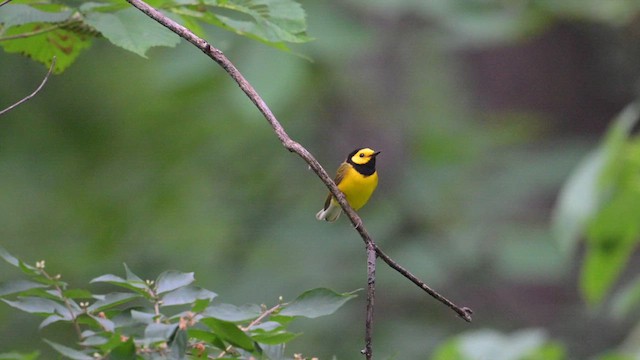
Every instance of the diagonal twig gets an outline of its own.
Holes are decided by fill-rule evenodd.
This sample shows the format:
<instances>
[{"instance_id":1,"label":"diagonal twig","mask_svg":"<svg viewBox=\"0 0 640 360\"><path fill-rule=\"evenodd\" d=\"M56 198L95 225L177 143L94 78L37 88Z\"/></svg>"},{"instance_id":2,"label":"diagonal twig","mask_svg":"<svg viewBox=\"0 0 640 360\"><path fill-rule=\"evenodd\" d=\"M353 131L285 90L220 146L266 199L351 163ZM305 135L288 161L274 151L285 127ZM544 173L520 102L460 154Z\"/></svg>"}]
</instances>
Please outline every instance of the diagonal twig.
<instances>
[{"instance_id":1,"label":"diagonal twig","mask_svg":"<svg viewBox=\"0 0 640 360\"><path fill-rule=\"evenodd\" d=\"M363 352L367 360L371 359L372 355L371 346L371 330L373 323L373 305L375 285L375 261L377 255L390 266L422 289L437 300L441 302L457 313L463 319L470 323L472 313L471 309L458 306L431 288L397 263L382 251L375 243L365 228L359 215L349 206L344 195L337 187L333 180L309 151L297 142L291 139L264 101L229 59L218 49L186 28L161 13L141 0L126 0L132 5L162 25L197 47L226 71L249 98L263 115L284 147L289 151L295 153L302 158L317 175L337 200L364 242L367 250L368 283L367 302L367 313L365 331L365 348Z\"/></svg>"},{"instance_id":2,"label":"diagonal twig","mask_svg":"<svg viewBox=\"0 0 640 360\"><path fill-rule=\"evenodd\" d=\"M51 63L50 67L47 73L39 86L29 95L25 97L19 101L8 107L0 111L0 116L6 113L32 98L43 88L52 72L55 66L56 61L56 57L54 56Z\"/></svg>"}]
</instances>

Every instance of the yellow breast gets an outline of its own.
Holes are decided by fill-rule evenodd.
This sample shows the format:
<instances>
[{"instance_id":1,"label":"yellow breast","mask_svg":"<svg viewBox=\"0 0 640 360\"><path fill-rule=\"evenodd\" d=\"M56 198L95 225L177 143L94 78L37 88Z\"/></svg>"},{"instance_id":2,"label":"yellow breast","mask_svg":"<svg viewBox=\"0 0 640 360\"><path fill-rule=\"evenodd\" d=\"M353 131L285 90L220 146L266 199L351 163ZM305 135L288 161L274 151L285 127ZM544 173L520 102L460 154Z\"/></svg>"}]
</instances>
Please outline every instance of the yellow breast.
<instances>
[{"instance_id":1,"label":"yellow breast","mask_svg":"<svg viewBox=\"0 0 640 360\"><path fill-rule=\"evenodd\" d=\"M378 183L378 176L376 172L369 176L364 176L351 167L350 167L338 185L338 188L345 194L346 198L350 205L355 210L357 210L364 206L367 202L376 188Z\"/></svg>"}]
</instances>

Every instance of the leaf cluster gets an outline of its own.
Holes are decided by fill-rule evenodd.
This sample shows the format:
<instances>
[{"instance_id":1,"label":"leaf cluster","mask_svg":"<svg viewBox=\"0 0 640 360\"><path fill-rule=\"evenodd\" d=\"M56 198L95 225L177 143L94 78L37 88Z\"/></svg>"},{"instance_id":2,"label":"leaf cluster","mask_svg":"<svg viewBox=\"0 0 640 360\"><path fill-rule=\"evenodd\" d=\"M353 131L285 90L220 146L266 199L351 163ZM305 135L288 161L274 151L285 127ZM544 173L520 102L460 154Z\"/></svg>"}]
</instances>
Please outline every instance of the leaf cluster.
<instances>
[{"instance_id":1,"label":"leaf cluster","mask_svg":"<svg viewBox=\"0 0 640 360\"><path fill-rule=\"evenodd\" d=\"M0 45L6 52L23 54L48 67L54 56L58 59L54 71L59 74L72 64L82 51L90 47L96 38L105 38L115 45L144 57L149 48L160 46L172 47L178 44L179 37L156 23L124 2L112 0L97 2L60 2L29 0L16 0L3 6L0 12ZM293 0L155 0L151 4L200 36L204 36L206 27L211 25L261 42L284 51L291 51L286 43L302 43L312 40L306 34L306 24L305 13L301 6Z\"/></svg>"},{"instance_id":2,"label":"leaf cluster","mask_svg":"<svg viewBox=\"0 0 640 360\"><path fill-rule=\"evenodd\" d=\"M601 304L620 277L640 239L640 223L637 216L640 212L640 137L631 132L640 117L640 106L633 102L615 119L599 147L586 157L567 182L560 194L554 217L554 226L563 247L567 251L573 250L580 239L586 238L586 253L581 272L580 286L584 299L591 305ZM631 309L640 305L640 278L636 278L614 297L614 311L617 315L626 316Z\"/></svg>"},{"instance_id":3,"label":"leaf cluster","mask_svg":"<svg viewBox=\"0 0 640 360\"><path fill-rule=\"evenodd\" d=\"M143 280L125 265L125 277L109 274L94 278L91 283L109 284L118 290L100 295L84 289L71 288L57 275L53 276L46 271L44 260L30 266L0 248L0 257L23 272L28 278L0 284L0 300L16 309L44 317L39 328L44 328L54 323L68 323L77 331L78 343L70 345L57 343L44 339L50 346L65 357L76 360L107 359L232 359L248 358L263 359L285 359L285 344L301 335L287 329L296 317L314 318L331 314L356 295L352 293L339 293L323 288L306 291L291 302L280 301L271 307L256 304L239 306L215 301L216 293L194 285L194 274L175 271L165 271L154 280ZM37 353L24 356L37 357Z\"/></svg>"}]
</instances>

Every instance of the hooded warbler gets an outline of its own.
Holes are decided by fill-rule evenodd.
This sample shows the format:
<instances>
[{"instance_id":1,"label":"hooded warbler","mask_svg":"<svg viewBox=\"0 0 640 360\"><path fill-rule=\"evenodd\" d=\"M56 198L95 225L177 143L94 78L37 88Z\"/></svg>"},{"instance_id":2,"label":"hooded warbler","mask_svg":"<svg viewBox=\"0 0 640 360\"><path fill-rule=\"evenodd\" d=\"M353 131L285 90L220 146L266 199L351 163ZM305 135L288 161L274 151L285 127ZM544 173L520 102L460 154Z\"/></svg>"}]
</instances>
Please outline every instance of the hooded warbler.
<instances>
[{"instance_id":1,"label":"hooded warbler","mask_svg":"<svg viewBox=\"0 0 640 360\"><path fill-rule=\"evenodd\" d=\"M358 148L349 154L346 159L339 167L335 178L335 182L339 190L343 192L349 204L354 210L358 210L365 205L376 188L378 183L378 175L375 168L376 162L376 157L381 151L376 152L369 148ZM329 222L336 221L340 215L342 210L335 197L329 194L322 209L316 215L317 220L325 220Z\"/></svg>"}]
</instances>

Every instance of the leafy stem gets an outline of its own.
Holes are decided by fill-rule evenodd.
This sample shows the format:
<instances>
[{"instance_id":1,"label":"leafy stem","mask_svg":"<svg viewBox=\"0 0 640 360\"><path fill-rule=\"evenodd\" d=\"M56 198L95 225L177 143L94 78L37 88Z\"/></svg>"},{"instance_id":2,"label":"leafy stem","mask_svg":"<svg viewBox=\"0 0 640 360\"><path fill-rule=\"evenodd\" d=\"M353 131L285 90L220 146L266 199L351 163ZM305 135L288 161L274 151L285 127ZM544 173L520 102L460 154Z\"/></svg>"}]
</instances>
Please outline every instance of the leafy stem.
<instances>
[{"instance_id":1,"label":"leafy stem","mask_svg":"<svg viewBox=\"0 0 640 360\"><path fill-rule=\"evenodd\" d=\"M80 341L84 340L83 339L82 331L78 322L77 317L71 304L72 300L65 296L63 287L60 286L60 281L61 275L50 276L44 269L44 260L38 263L37 268L39 272L44 278L48 280L57 292L58 293L58 297L63 303L69 313L74 329Z\"/></svg>"}]
</instances>

